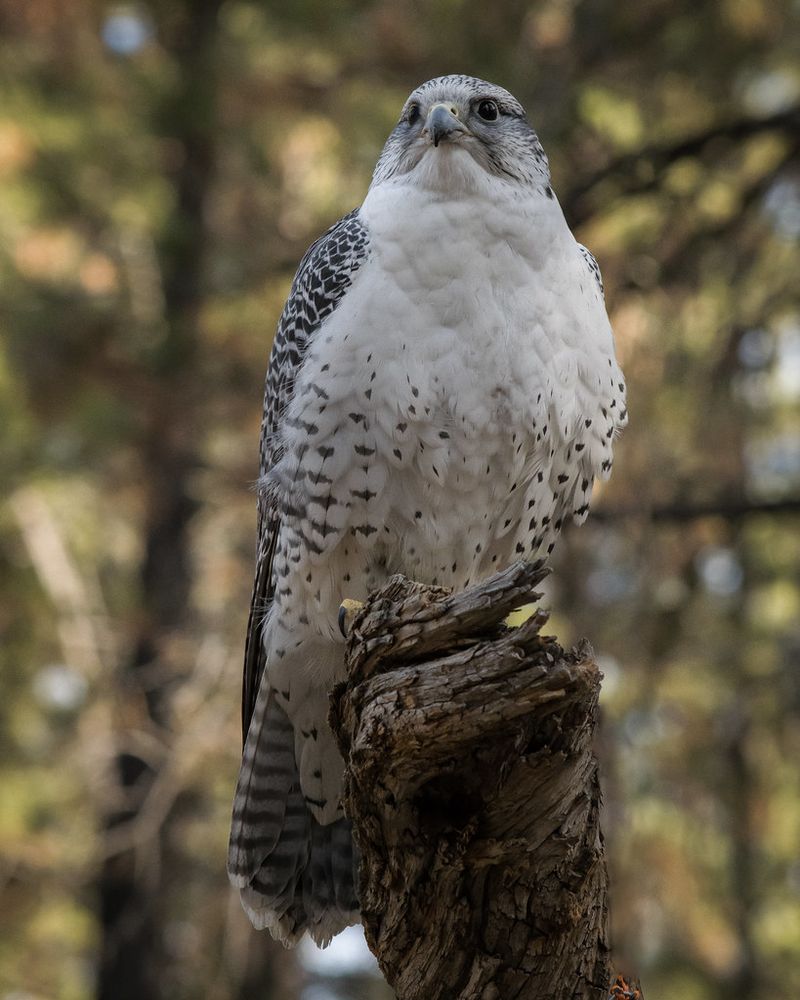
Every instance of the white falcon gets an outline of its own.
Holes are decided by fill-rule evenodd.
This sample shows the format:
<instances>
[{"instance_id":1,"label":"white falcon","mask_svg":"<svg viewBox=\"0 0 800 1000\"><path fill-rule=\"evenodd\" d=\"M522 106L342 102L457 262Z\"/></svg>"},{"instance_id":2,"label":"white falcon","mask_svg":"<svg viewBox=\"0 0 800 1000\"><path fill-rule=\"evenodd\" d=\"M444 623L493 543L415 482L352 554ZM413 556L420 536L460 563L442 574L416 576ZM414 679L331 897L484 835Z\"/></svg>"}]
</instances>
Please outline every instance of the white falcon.
<instances>
[{"instance_id":1,"label":"white falcon","mask_svg":"<svg viewBox=\"0 0 800 1000\"><path fill-rule=\"evenodd\" d=\"M382 152L365 201L312 245L300 264L274 340L268 371L261 448L258 558L245 661L243 698L244 750L234 803L228 869L252 922L290 945L307 931L321 945L359 917L351 834L340 800L343 764L327 723L328 691L343 675L344 640L337 619L343 598L362 599L394 572L430 584L463 588L518 559L550 554L565 518L585 519L594 480L611 474L613 437L626 423L625 384L617 363L597 263L572 236L551 186L547 158L517 99L499 86L458 74L431 80L412 92Z\"/></svg>"}]
</instances>

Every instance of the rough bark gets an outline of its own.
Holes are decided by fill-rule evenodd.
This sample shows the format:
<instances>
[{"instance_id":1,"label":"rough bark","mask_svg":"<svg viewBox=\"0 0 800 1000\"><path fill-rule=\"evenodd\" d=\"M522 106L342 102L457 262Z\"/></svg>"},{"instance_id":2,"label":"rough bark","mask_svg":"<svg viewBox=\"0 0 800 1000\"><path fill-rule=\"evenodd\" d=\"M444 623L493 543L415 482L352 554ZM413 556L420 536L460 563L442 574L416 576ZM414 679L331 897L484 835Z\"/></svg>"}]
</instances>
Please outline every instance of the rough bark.
<instances>
[{"instance_id":1,"label":"rough bark","mask_svg":"<svg viewBox=\"0 0 800 1000\"><path fill-rule=\"evenodd\" d=\"M360 892L366 938L399 1000L563 1000L608 998L611 980L607 928L607 873L599 822L600 793L597 762L592 749L601 676L587 643L570 653L540 631L548 616L540 610L517 629L502 624L509 612L540 598L535 589L547 570L519 562L485 582L457 595L394 577L370 599L353 622L348 642L348 681L332 693L331 721L346 762L345 804L361 854Z\"/></svg>"}]
</instances>

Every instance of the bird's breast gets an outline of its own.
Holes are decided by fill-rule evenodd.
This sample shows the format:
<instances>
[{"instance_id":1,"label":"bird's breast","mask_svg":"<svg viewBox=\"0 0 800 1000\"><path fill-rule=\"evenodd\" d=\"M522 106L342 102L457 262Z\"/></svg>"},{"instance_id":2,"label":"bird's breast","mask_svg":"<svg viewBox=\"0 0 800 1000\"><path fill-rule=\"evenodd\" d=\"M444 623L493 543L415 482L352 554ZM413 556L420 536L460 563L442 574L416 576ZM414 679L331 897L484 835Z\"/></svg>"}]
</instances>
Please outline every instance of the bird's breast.
<instances>
[{"instance_id":1,"label":"bird's breast","mask_svg":"<svg viewBox=\"0 0 800 1000\"><path fill-rule=\"evenodd\" d=\"M370 235L370 252L338 306L319 329L303 362L283 427L283 461L274 474L285 517L306 556L329 579L366 585L375 566L459 586L516 557L547 552L566 513L584 517L593 478L610 455L611 387L600 383L616 371L605 311L596 312L596 297L581 294L582 259L562 219L518 206L411 196L401 204L365 204L362 215ZM315 569L308 587L317 596L319 574Z\"/></svg>"}]
</instances>

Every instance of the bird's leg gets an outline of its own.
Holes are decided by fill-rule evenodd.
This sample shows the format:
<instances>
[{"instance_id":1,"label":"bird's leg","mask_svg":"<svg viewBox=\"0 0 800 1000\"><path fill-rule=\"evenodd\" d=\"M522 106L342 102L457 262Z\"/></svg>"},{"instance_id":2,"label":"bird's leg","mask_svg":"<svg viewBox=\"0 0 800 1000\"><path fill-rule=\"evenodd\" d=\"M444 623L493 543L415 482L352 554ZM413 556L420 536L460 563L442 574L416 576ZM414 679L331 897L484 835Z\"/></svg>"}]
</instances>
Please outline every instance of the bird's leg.
<instances>
[{"instance_id":1,"label":"bird's leg","mask_svg":"<svg viewBox=\"0 0 800 1000\"><path fill-rule=\"evenodd\" d=\"M347 637L349 633L354 619L358 613L363 608L364 603L353 599L345 598L341 603L338 614L338 622L339 628L343 636Z\"/></svg>"}]
</instances>

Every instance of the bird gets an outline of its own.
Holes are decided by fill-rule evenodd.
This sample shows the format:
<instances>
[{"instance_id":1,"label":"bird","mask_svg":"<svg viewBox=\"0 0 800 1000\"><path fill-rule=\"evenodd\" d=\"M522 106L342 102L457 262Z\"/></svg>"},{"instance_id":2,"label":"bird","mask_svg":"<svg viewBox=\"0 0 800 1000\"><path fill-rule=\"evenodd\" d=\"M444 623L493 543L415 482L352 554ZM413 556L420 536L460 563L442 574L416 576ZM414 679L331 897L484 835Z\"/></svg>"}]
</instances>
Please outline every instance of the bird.
<instances>
[{"instance_id":1,"label":"bird","mask_svg":"<svg viewBox=\"0 0 800 1000\"><path fill-rule=\"evenodd\" d=\"M361 601L396 572L423 583L461 590L518 560L547 559L566 520L584 521L595 481L611 475L613 440L627 421L625 382L618 364L597 261L572 235L552 187L548 160L520 102L503 87L466 75L447 75L428 81L412 91L380 155L364 202L311 245L300 263L275 333L268 366L261 434L256 572L246 643L242 701L243 749L231 824L227 872L253 925L292 947L307 933L321 947L358 918L357 858L341 795L344 764L328 723L328 692L346 676L339 613L344 599Z\"/></svg>"}]
</instances>

